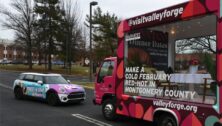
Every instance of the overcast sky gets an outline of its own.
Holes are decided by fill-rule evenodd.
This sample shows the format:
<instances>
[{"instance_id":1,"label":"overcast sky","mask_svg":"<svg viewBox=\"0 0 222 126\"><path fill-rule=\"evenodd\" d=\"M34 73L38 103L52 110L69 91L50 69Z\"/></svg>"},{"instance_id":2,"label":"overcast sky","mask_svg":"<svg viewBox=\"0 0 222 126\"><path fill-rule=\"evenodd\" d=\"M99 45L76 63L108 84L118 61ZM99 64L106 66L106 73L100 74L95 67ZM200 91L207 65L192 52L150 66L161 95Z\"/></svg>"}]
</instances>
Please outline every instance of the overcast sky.
<instances>
[{"instance_id":1,"label":"overcast sky","mask_svg":"<svg viewBox=\"0 0 222 126\"><path fill-rule=\"evenodd\" d=\"M98 4L97 6L101 7L102 11L105 12L109 11L107 12L113 13L122 19L132 17L146 13L156 10L173 5L187 1L190 1L188 0L95 0L99 3ZM85 17L85 15L89 13L89 3L93 0L77 0L79 4L80 9L82 16L82 21L84 21ZM1 26L0 27L0 38L13 40L14 38L13 31L5 29ZM3 6L9 8L10 2L14 0L0 0L0 8ZM0 16L0 21L5 19L4 17Z\"/></svg>"}]
</instances>

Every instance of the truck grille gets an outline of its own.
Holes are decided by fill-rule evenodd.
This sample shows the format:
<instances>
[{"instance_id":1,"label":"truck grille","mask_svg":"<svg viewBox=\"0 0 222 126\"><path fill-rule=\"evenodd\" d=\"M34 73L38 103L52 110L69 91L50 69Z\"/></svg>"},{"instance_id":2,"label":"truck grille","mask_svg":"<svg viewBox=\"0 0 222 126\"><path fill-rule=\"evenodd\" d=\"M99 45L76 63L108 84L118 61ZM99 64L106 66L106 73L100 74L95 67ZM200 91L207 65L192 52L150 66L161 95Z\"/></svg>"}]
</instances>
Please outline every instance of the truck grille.
<instances>
[{"instance_id":1,"label":"truck grille","mask_svg":"<svg viewBox=\"0 0 222 126\"><path fill-rule=\"evenodd\" d=\"M69 94L68 97L70 99L80 98L84 98L85 96L84 92L73 92Z\"/></svg>"}]
</instances>

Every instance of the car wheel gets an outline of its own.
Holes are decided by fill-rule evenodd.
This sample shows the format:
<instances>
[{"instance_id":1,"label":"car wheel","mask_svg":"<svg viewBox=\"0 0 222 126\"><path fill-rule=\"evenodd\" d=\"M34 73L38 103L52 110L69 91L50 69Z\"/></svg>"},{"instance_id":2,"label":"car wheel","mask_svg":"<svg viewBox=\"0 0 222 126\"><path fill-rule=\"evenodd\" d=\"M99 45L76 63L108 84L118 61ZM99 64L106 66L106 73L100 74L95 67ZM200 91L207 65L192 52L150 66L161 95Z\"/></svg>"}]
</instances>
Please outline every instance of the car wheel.
<instances>
[{"instance_id":1,"label":"car wheel","mask_svg":"<svg viewBox=\"0 0 222 126\"><path fill-rule=\"evenodd\" d=\"M53 93L49 93L47 96L47 103L52 106L56 106L59 102L59 100L57 94Z\"/></svg>"},{"instance_id":2,"label":"car wheel","mask_svg":"<svg viewBox=\"0 0 222 126\"><path fill-rule=\"evenodd\" d=\"M115 120L117 117L116 112L116 108L114 100L105 100L102 105L102 109L103 117L104 115L105 119L110 120Z\"/></svg>"},{"instance_id":3,"label":"car wheel","mask_svg":"<svg viewBox=\"0 0 222 126\"><path fill-rule=\"evenodd\" d=\"M165 115L162 115L158 121L158 126L177 126L177 125L176 121L174 117L168 114L163 114Z\"/></svg>"},{"instance_id":4,"label":"car wheel","mask_svg":"<svg viewBox=\"0 0 222 126\"><path fill-rule=\"evenodd\" d=\"M14 94L15 98L20 100L23 99L24 95L23 94L22 88L18 87L14 89Z\"/></svg>"}]
</instances>

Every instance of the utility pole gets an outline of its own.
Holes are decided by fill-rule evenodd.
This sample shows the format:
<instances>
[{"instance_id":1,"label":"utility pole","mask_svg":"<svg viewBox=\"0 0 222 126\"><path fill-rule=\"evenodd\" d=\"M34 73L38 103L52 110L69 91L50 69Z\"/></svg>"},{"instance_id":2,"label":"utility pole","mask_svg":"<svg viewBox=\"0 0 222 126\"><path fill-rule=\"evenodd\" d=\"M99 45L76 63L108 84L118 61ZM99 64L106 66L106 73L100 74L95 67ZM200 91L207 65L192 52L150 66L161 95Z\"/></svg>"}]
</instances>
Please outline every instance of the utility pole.
<instances>
[{"instance_id":1,"label":"utility pole","mask_svg":"<svg viewBox=\"0 0 222 126\"><path fill-rule=\"evenodd\" d=\"M92 6L98 5L98 2L94 1L93 1L91 2L90 3L90 59L89 74L89 80L92 81L92 66L93 68L92 64L93 66L92 52Z\"/></svg>"}]
</instances>

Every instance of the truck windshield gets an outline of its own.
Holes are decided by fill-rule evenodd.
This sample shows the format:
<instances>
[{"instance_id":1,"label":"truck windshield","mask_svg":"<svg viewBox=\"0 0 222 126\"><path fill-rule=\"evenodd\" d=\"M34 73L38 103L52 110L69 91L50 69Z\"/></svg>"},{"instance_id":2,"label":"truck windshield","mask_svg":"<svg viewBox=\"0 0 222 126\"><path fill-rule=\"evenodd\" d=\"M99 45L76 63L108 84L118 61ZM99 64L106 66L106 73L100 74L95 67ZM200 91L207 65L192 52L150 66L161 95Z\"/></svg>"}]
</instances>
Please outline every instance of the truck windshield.
<instances>
[{"instance_id":1,"label":"truck windshield","mask_svg":"<svg viewBox=\"0 0 222 126\"><path fill-rule=\"evenodd\" d=\"M114 61L105 61L102 66L100 70L98 78L98 82L101 82L105 76L112 76L113 71L114 67Z\"/></svg>"}]
</instances>

